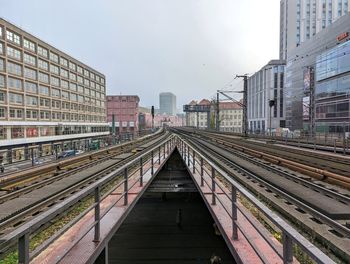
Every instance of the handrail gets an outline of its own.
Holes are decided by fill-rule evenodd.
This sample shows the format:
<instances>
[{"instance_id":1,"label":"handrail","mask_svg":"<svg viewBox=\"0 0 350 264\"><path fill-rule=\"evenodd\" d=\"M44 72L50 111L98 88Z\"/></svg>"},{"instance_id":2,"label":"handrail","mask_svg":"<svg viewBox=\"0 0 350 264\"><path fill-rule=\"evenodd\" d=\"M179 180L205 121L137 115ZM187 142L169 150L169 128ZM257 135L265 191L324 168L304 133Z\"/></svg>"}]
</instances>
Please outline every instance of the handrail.
<instances>
[{"instance_id":1,"label":"handrail","mask_svg":"<svg viewBox=\"0 0 350 264\"><path fill-rule=\"evenodd\" d=\"M233 233L233 239L238 239L237 230L237 206L236 202L237 196L237 191L248 200L276 226L282 231L283 237L283 259L284 263L291 263L293 260L293 243L294 243L301 247L306 254L318 263L336 263L314 245L305 238L295 229L261 202L251 193L219 167L207 158L197 149L178 135L178 146L180 154L190 169L190 162L191 152L196 154L194 156L200 158L201 182L201 186L203 186L203 162L204 160L211 169L212 173L206 173L212 180L212 188L209 183L208 186L212 192L212 204L216 204L215 178L215 171L231 185L233 191L232 194L232 213L227 215L232 219ZM197 163L196 158L193 163ZM274 249L277 253L276 249ZM193 153L192 158L193 160Z\"/></svg>"},{"instance_id":2,"label":"handrail","mask_svg":"<svg viewBox=\"0 0 350 264\"><path fill-rule=\"evenodd\" d=\"M18 247L19 263L29 263L31 257L29 251L30 234L35 231L44 224L48 222L64 211L84 198L95 192L95 221L88 231L95 227L95 240L98 241L100 237L100 221L106 214L100 215L100 203L109 195L104 195L101 200L100 193L102 186L110 181L119 174L124 173L124 179L114 188L107 193L113 192L117 188L124 183L124 191L122 194L120 199L124 196L124 205L128 205L128 192L134 185L134 184L128 187L128 168L139 162L140 166L139 170L140 172L139 181L141 187L143 184L143 176L150 169L153 176L155 154L161 151L163 146L164 151L163 153L165 159L165 148L167 148L167 152L169 155L171 149L175 148L175 137L171 135L171 137L153 147L133 160L121 166L121 167L102 178L58 204L26 223L10 233L3 236L0 241L0 248L2 249L9 245L18 241ZM147 161L151 160L151 167L145 171L143 169L143 163L151 153L151 157ZM78 216L81 219L89 212L85 210L85 213ZM160 152L156 161L160 164L161 153Z\"/></svg>"}]
</instances>

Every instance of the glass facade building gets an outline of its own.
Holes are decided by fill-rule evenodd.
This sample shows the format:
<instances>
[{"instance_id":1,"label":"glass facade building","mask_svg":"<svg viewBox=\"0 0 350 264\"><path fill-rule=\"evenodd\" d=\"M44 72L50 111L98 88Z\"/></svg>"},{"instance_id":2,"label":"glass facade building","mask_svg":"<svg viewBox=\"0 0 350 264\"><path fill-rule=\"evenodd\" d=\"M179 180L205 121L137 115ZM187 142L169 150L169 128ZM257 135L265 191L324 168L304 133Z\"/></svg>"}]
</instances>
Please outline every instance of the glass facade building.
<instances>
[{"instance_id":1,"label":"glass facade building","mask_svg":"<svg viewBox=\"0 0 350 264\"><path fill-rule=\"evenodd\" d=\"M316 131L319 132L340 133L345 131L349 132L350 130L349 124L350 118L349 106L350 100L350 40L333 48L332 49L317 56L316 65L316 87L315 91L316 115Z\"/></svg>"},{"instance_id":2,"label":"glass facade building","mask_svg":"<svg viewBox=\"0 0 350 264\"><path fill-rule=\"evenodd\" d=\"M347 73L349 60L348 53L349 44L346 41L350 38L338 39L339 36L349 34L350 22L350 15L348 14L341 17L323 30L318 33L310 39L291 51L287 60L285 71L285 93L286 115L286 127L292 130L310 130L310 113L307 112L311 109L315 117L316 132L334 132L339 131L339 127L342 127L346 117L341 117L338 115L345 115L346 110L346 106L339 102L346 100L344 94L349 90ZM313 98L312 108L309 108L311 98ZM314 77L306 73L314 71ZM333 125L329 126L330 123L337 124L337 129Z\"/></svg>"}]
</instances>

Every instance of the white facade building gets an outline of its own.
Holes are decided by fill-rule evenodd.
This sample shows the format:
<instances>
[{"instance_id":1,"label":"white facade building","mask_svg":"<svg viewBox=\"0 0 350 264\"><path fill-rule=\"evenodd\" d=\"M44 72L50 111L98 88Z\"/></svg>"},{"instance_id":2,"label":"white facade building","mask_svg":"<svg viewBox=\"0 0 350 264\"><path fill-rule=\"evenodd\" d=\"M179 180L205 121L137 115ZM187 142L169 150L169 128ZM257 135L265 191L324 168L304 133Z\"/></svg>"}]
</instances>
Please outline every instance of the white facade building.
<instances>
[{"instance_id":1,"label":"white facade building","mask_svg":"<svg viewBox=\"0 0 350 264\"><path fill-rule=\"evenodd\" d=\"M280 127L285 127L285 115L284 92L284 76L285 60L272 60L260 70L250 77L248 79L248 91L247 95L248 107L247 109L249 130L254 133L264 133L269 130L271 119L271 128L274 129ZM270 109L269 101L273 101L276 103ZM269 114L271 109L271 115Z\"/></svg>"},{"instance_id":2,"label":"white facade building","mask_svg":"<svg viewBox=\"0 0 350 264\"><path fill-rule=\"evenodd\" d=\"M242 127L243 111L242 107L238 104L234 102L220 102L219 106L220 112L220 119L219 117L220 125L220 131L232 132L237 133L242 133ZM186 113L187 126L197 127L200 129L208 129L208 123L209 121L211 126L215 126L215 111L212 107L209 114L209 118L213 119L208 121L208 113L206 112L190 112ZM211 101L204 99L197 104L200 105L209 105ZM196 105L196 101L191 101L189 105Z\"/></svg>"},{"instance_id":3,"label":"white facade building","mask_svg":"<svg viewBox=\"0 0 350 264\"><path fill-rule=\"evenodd\" d=\"M280 0L280 59L286 59L290 50L296 47L301 43L309 39L317 33L330 25L340 17L350 11L348 3L348 0Z\"/></svg>"}]
</instances>

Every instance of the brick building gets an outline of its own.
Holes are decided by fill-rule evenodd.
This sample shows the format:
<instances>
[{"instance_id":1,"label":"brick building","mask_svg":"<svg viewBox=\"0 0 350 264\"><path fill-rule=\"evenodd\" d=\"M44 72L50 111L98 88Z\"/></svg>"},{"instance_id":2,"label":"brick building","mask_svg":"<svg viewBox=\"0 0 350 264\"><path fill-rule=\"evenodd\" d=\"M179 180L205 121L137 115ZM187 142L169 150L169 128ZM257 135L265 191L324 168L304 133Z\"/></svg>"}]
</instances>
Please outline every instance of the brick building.
<instances>
[{"instance_id":1,"label":"brick building","mask_svg":"<svg viewBox=\"0 0 350 264\"><path fill-rule=\"evenodd\" d=\"M107 98L107 120L111 128L112 124L112 116L114 113L115 117L116 134L122 136L127 135L131 135L135 136L138 131L138 109L140 100L138 96L134 95L108 95Z\"/></svg>"}]
</instances>

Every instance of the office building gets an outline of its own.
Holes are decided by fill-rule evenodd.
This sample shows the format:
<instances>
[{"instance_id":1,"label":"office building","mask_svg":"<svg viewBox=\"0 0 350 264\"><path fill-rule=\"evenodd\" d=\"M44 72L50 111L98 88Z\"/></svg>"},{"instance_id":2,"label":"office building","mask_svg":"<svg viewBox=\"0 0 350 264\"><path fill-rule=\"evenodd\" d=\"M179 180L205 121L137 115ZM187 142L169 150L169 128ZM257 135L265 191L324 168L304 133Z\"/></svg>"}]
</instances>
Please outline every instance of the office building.
<instances>
[{"instance_id":1,"label":"office building","mask_svg":"<svg viewBox=\"0 0 350 264\"><path fill-rule=\"evenodd\" d=\"M291 51L285 68L286 76L285 84L286 126L292 130L298 130L302 129L306 132L328 132L332 133L336 132L343 131L343 124L348 129L344 122L348 121L348 114L346 111L349 99L346 99L350 86L348 78L349 44L350 15L348 14L339 19L331 25L318 33L310 39Z\"/></svg>"},{"instance_id":2,"label":"office building","mask_svg":"<svg viewBox=\"0 0 350 264\"><path fill-rule=\"evenodd\" d=\"M107 95L107 119L111 128L112 124L112 117L114 114L115 118L116 135L118 135L121 137L128 137L129 135L136 136L138 132L138 122L139 104L140 98L136 95Z\"/></svg>"},{"instance_id":3,"label":"office building","mask_svg":"<svg viewBox=\"0 0 350 264\"><path fill-rule=\"evenodd\" d=\"M348 3L348 0L280 0L280 59L286 59L290 51L305 41L310 39L319 32L327 27L344 15L345 15L350 11Z\"/></svg>"},{"instance_id":4,"label":"office building","mask_svg":"<svg viewBox=\"0 0 350 264\"><path fill-rule=\"evenodd\" d=\"M247 101L248 103L247 107L248 123L249 130L253 133L266 133L270 128L275 129L281 127L285 127L285 115L284 92L284 76L285 60L271 60L271 61L248 79ZM273 101L273 105L269 106L271 101Z\"/></svg>"},{"instance_id":5,"label":"office building","mask_svg":"<svg viewBox=\"0 0 350 264\"><path fill-rule=\"evenodd\" d=\"M176 96L172 93L169 92L159 93L159 103L160 107L159 112L161 114L176 115Z\"/></svg>"},{"instance_id":6,"label":"office building","mask_svg":"<svg viewBox=\"0 0 350 264\"><path fill-rule=\"evenodd\" d=\"M350 132L350 51L350 41L346 41L346 42L336 46L322 53L316 57L315 82L315 109L315 132L332 133L337 133Z\"/></svg>"},{"instance_id":7,"label":"office building","mask_svg":"<svg viewBox=\"0 0 350 264\"><path fill-rule=\"evenodd\" d=\"M40 152L48 152L52 151L53 144L60 141L69 140L89 139L108 135L108 126L106 122L105 88L105 76L99 72L30 34L0 18L0 146L10 148L25 147L17 152L22 157L28 154L27 150L28 144L40 144Z\"/></svg>"}]
</instances>

